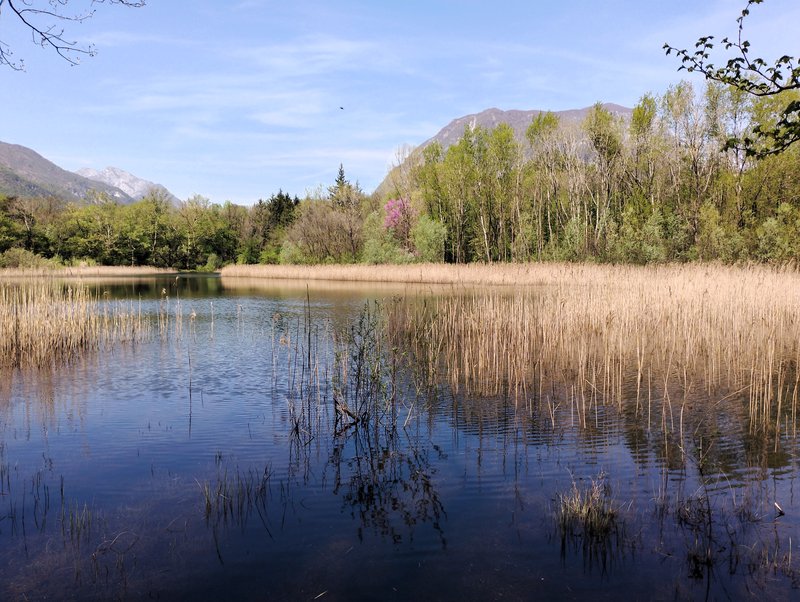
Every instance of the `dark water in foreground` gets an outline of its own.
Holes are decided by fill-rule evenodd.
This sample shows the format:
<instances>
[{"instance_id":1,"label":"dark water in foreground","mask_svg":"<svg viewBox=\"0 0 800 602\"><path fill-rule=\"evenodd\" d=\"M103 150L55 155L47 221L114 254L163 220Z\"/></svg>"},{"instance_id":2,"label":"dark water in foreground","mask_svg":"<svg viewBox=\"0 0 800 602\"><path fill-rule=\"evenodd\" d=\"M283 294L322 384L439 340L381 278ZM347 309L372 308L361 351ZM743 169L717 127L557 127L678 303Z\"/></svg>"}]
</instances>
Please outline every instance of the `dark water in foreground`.
<instances>
[{"instance_id":1,"label":"dark water in foreground","mask_svg":"<svg viewBox=\"0 0 800 602\"><path fill-rule=\"evenodd\" d=\"M404 291L290 289L228 290L215 278L97 284L111 298L134 297L145 312L169 314L169 328L149 342L84 359L54 372L5 372L0 385L0 599L325 600L632 600L796 598L800 575L792 546L798 543L797 441L787 434L777 442L752 436L740 420L715 415L713 439L689 449L659 435L659 423L615 408L599 408L582 427L567 408L535 410L528 399L473 399L440 384L423 388L400 366L391 382L378 385L385 404L360 426L337 422L333 397L355 395L354 370L342 373L342 358L352 357L355 346L332 348L331 334L347 332L362 315L366 300ZM617 517L610 529L597 533L558 520L559 494L585 490L593 481L601 486Z\"/></svg>"}]
</instances>

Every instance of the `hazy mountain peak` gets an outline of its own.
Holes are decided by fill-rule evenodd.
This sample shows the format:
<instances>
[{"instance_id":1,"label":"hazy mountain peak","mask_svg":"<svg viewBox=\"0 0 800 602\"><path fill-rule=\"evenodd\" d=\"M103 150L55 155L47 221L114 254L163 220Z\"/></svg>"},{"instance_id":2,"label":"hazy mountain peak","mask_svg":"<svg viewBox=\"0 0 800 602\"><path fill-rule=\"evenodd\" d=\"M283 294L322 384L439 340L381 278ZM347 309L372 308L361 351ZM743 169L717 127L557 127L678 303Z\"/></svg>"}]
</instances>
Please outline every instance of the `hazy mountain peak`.
<instances>
[{"instance_id":1,"label":"hazy mountain peak","mask_svg":"<svg viewBox=\"0 0 800 602\"><path fill-rule=\"evenodd\" d=\"M92 168L85 168L79 169L76 173L88 179L116 187L135 200L138 200L144 197L154 189L166 194L173 202L177 202L177 198L168 191L164 186L138 177L120 168L110 166L98 171Z\"/></svg>"},{"instance_id":2,"label":"hazy mountain peak","mask_svg":"<svg viewBox=\"0 0 800 602\"><path fill-rule=\"evenodd\" d=\"M20 145L0 142L0 194L25 197L55 197L70 201L79 201L85 199L93 193L106 194L120 202L130 202L131 197L117 188L104 183L92 180L61 168L31 149Z\"/></svg>"},{"instance_id":3,"label":"hazy mountain peak","mask_svg":"<svg viewBox=\"0 0 800 602\"><path fill-rule=\"evenodd\" d=\"M546 111L536 109L532 110L503 110L493 107L477 113L466 115L453 120L435 135L420 146L424 147L435 141L439 142L444 149L456 143L463 135L466 127L474 128L478 125L491 130L502 123L508 124L513 129L518 140L523 141L526 130L535 116ZM578 109L551 111L565 123L578 122L584 119L592 107L586 107ZM626 107L612 103L602 103L603 108L615 115L629 118L632 110Z\"/></svg>"}]
</instances>

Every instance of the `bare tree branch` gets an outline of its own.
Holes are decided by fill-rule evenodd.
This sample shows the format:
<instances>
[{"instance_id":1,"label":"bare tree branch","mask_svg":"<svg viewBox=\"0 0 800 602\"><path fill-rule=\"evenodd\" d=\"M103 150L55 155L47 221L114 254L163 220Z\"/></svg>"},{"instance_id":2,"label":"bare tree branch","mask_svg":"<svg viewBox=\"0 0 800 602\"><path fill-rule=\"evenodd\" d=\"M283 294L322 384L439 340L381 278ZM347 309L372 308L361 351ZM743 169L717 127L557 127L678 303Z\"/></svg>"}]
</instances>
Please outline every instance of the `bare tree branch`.
<instances>
[{"instance_id":1,"label":"bare tree branch","mask_svg":"<svg viewBox=\"0 0 800 602\"><path fill-rule=\"evenodd\" d=\"M62 25L67 22L80 23L92 17L96 11L95 4L116 4L136 8L144 6L147 0L91 0L87 9L76 12L68 12L69 0L0 0L0 17L15 18L23 26L29 29L33 43L53 50L63 59L71 65L79 65L81 56L94 56L97 52L92 44L83 45L66 37L66 30ZM13 51L7 43L0 39L0 65L5 65L15 70L24 70L24 60L13 60Z\"/></svg>"}]
</instances>

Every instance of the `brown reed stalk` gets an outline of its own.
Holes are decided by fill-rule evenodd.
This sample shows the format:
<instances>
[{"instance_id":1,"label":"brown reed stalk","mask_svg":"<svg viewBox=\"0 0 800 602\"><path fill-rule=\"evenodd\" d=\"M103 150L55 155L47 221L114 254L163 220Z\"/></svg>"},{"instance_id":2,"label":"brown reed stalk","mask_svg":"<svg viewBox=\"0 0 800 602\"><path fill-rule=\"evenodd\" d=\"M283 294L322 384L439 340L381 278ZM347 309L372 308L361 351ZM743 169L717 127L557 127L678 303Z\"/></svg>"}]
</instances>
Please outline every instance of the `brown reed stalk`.
<instances>
[{"instance_id":1,"label":"brown reed stalk","mask_svg":"<svg viewBox=\"0 0 800 602\"><path fill-rule=\"evenodd\" d=\"M101 302L80 284L66 286L50 281L33 281L24 283L0 283L0 365L7 367L39 367L68 361L85 352L98 350L117 343L139 340L149 333L149 324L133 304Z\"/></svg>"},{"instance_id":2,"label":"brown reed stalk","mask_svg":"<svg viewBox=\"0 0 800 602\"><path fill-rule=\"evenodd\" d=\"M539 366L546 380L573 386L565 393L582 426L587 424L587 415L600 402L624 407L628 390L631 402L638 404L645 370L648 376L648 414L653 400L653 383L659 383L663 419L669 423L668 432L676 432L672 400L679 394L682 408L703 395L712 402L739 391L748 395L751 429L776 432L788 398L796 399L800 350L800 274L760 267L734 268L723 266L662 266L650 268L607 266L581 266L576 268L554 265L550 280L533 277L545 268L535 267L518 287L487 288L479 292L464 287L461 294L438 295L420 303L411 297L394 304L389 322L392 336L413 348L419 362L449 376L453 390L484 395L513 394L533 388L532 366Z\"/></svg>"}]
</instances>

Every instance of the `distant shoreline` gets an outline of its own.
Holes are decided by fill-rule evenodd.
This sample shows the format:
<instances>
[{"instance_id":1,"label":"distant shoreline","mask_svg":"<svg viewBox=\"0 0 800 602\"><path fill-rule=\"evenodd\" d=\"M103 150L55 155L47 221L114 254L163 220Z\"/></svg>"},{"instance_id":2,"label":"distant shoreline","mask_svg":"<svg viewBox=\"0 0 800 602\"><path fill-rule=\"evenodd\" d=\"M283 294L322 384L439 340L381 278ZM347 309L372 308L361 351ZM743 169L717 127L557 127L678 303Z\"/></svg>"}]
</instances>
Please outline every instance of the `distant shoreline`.
<instances>
[{"instance_id":1,"label":"distant shoreline","mask_svg":"<svg viewBox=\"0 0 800 602\"><path fill-rule=\"evenodd\" d=\"M0 279L9 278L48 277L111 277L154 276L177 274L178 270L167 268L160 268L144 266L78 266L74 267L67 267L7 268L0 269Z\"/></svg>"},{"instance_id":2,"label":"distant shoreline","mask_svg":"<svg viewBox=\"0 0 800 602\"><path fill-rule=\"evenodd\" d=\"M779 267L757 264L738 266L702 263L637 265L548 262L540 263L449 264L367 265L362 264L334 265L230 265L221 269L220 274L222 278L355 282L508 286L528 286L562 284L605 284L622 285L636 281L655 279L683 279L750 276L756 278L774 274L799 275L794 267Z\"/></svg>"}]
</instances>

